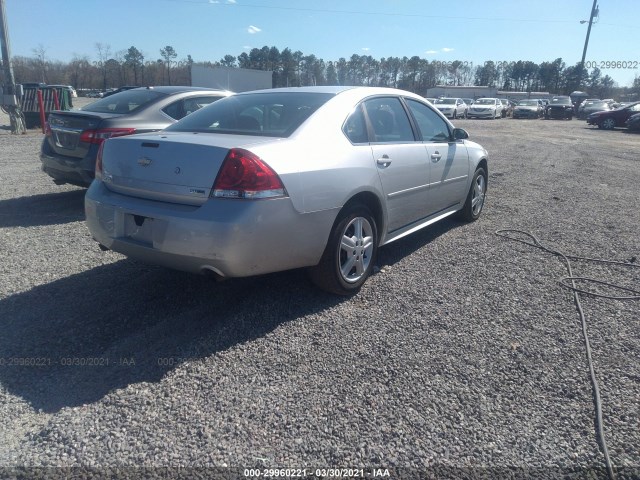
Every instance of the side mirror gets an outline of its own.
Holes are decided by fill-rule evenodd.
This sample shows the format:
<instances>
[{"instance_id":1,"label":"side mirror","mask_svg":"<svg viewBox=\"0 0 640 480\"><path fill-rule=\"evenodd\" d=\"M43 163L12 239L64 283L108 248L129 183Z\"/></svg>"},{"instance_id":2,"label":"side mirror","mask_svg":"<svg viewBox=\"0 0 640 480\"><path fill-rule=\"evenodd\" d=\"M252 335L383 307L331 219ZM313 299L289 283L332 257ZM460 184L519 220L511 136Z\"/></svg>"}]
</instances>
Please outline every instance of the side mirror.
<instances>
[{"instance_id":1,"label":"side mirror","mask_svg":"<svg viewBox=\"0 0 640 480\"><path fill-rule=\"evenodd\" d=\"M467 131L461 128L454 128L453 132L453 136L454 140L463 140L469 138Z\"/></svg>"}]
</instances>

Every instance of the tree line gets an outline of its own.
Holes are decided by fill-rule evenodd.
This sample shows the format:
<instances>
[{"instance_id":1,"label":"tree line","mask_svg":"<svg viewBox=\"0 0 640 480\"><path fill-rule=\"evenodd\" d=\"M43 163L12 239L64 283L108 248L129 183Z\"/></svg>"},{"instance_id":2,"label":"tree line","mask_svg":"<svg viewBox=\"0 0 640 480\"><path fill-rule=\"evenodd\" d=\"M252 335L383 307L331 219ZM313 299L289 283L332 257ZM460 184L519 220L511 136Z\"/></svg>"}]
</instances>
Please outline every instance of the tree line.
<instances>
[{"instance_id":1,"label":"tree line","mask_svg":"<svg viewBox=\"0 0 640 480\"><path fill-rule=\"evenodd\" d=\"M17 83L32 82L73 85L78 89L103 89L125 85L191 85L191 66L196 65L267 70L273 72L273 87L321 85L348 85L381 86L405 89L426 96L428 89L437 85L465 85L488 86L511 91L543 91L560 94L568 94L576 90L586 90L590 95L603 98L625 95L629 97L640 96L640 79L637 75L631 87L619 87L609 75L604 75L598 68L586 69L580 64L568 65L560 58L538 64L530 61L498 62L488 61L480 65L462 61L430 61L417 56L391 57L376 59L369 55L354 54L349 58L340 58L336 61L326 61L312 54L266 46L252 49L237 56L226 55L218 61L195 62L190 55L178 61L178 54L172 46L161 47L158 58L149 60L133 45L129 49L113 52L109 44L95 43L96 60L91 60L87 55L75 57L68 63L48 59L45 48L41 45L33 50L33 57L16 56L11 59Z\"/></svg>"}]
</instances>

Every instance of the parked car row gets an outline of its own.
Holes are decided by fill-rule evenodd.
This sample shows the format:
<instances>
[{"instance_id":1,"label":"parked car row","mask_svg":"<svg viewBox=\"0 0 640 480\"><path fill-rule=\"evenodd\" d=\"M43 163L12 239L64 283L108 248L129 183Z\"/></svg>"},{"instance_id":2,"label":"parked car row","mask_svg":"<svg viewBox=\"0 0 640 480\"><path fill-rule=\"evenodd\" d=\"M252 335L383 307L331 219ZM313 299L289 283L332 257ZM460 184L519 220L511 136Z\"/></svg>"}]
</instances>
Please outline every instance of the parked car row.
<instances>
[{"instance_id":1,"label":"parked car row","mask_svg":"<svg viewBox=\"0 0 640 480\"><path fill-rule=\"evenodd\" d=\"M445 98L429 99L435 106L439 110L448 118L454 119L459 118L504 118L512 115L514 107L514 103L507 99L491 98L482 98L474 100L467 98Z\"/></svg>"}]
</instances>

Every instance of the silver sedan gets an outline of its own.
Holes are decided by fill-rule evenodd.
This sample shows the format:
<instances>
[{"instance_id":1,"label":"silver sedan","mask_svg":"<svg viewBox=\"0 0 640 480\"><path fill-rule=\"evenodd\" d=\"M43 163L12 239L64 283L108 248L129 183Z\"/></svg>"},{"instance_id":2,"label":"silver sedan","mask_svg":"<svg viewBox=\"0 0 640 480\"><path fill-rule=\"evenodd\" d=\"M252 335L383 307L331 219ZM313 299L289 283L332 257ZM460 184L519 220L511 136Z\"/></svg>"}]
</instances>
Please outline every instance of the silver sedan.
<instances>
[{"instance_id":1,"label":"silver sedan","mask_svg":"<svg viewBox=\"0 0 640 480\"><path fill-rule=\"evenodd\" d=\"M451 215L473 222L480 216L485 198L488 174L488 153L417 94L394 89L357 87L306 87L246 92L217 101L160 132L109 139L103 143L96 166L96 177L84 200L89 231L103 249L111 249L137 259L195 273L207 273L219 277L241 277L308 266L312 281L327 291L339 294L356 293L372 272L378 248Z\"/></svg>"}]
</instances>

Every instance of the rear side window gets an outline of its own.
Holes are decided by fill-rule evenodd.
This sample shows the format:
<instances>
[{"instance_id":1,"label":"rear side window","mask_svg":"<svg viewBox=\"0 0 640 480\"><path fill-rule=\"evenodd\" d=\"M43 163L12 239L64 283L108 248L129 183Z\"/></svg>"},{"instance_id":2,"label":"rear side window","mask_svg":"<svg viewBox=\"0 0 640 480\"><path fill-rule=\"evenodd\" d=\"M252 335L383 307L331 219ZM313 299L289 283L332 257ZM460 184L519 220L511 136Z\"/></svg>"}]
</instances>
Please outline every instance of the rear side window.
<instances>
[{"instance_id":1,"label":"rear side window","mask_svg":"<svg viewBox=\"0 0 640 480\"><path fill-rule=\"evenodd\" d=\"M175 124L167 128L168 131L195 132L200 132L288 137L321 106L335 95L330 93L286 92L265 92L259 93L239 94L222 99L184 118Z\"/></svg>"},{"instance_id":2,"label":"rear side window","mask_svg":"<svg viewBox=\"0 0 640 480\"><path fill-rule=\"evenodd\" d=\"M96 101L80 109L83 111L102 113L111 113L126 114L136 111L166 95L146 88L139 90L129 90L114 94Z\"/></svg>"},{"instance_id":3,"label":"rear side window","mask_svg":"<svg viewBox=\"0 0 640 480\"><path fill-rule=\"evenodd\" d=\"M343 127L343 131L352 143L367 143L368 141L367 129L362 110L361 105L358 105L352 114L347 119Z\"/></svg>"},{"instance_id":4,"label":"rear side window","mask_svg":"<svg viewBox=\"0 0 640 480\"><path fill-rule=\"evenodd\" d=\"M394 97L375 97L364 102L365 109L375 136L374 142L411 142L415 141L409 120L405 111L398 98Z\"/></svg>"}]
</instances>

